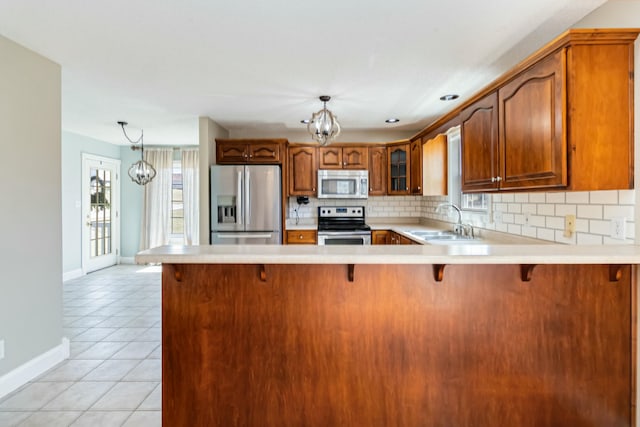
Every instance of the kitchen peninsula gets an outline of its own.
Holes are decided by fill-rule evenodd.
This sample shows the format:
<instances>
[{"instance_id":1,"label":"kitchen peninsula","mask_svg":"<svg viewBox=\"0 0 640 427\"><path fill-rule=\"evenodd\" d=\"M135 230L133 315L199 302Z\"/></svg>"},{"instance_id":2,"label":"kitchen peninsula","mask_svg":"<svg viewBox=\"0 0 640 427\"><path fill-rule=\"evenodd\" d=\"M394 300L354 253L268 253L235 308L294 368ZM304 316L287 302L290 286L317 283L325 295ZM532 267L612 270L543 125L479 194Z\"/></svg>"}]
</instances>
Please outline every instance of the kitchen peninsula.
<instances>
[{"instance_id":1,"label":"kitchen peninsula","mask_svg":"<svg viewBox=\"0 0 640 427\"><path fill-rule=\"evenodd\" d=\"M640 261L640 249L636 246L493 245L400 246L255 246L166 246L138 253L137 263L163 262L162 304L163 332L163 425L268 426L296 425L317 426L529 426L552 425L591 426L635 426L636 312L636 266Z\"/></svg>"}]
</instances>

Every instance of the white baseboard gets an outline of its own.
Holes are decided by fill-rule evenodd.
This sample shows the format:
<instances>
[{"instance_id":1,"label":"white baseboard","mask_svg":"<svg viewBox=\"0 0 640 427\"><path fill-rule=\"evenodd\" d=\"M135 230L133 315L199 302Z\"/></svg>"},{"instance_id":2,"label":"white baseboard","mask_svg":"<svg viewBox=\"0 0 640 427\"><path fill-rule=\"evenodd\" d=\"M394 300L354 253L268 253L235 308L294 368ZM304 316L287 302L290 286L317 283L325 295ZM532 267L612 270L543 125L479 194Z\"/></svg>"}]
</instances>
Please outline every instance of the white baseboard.
<instances>
[{"instance_id":1,"label":"white baseboard","mask_svg":"<svg viewBox=\"0 0 640 427\"><path fill-rule=\"evenodd\" d=\"M77 278L78 278L84 275L82 269L76 269L71 271L63 273L63 279L62 277L63 282Z\"/></svg>"},{"instance_id":2,"label":"white baseboard","mask_svg":"<svg viewBox=\"0 0 640 427\"><path fill-rule=\"evenodd\" d=\"M42 374L64 360L69 358L70 352L70 343L68 338L62 337L61 344L43 353L4 375L0 377L0 399Z\"/></svg>"},{"instance_id":3,"label":"white baseboard","mask_svg":"<svg viewBox=\"0 0 640 427\"><path fill-rule=\"evenodd\" d=\"M133 257L120 257L119 260L119 264L131 264L131 265L135 264L135 258Z\"/></svg>"}]
</instances>

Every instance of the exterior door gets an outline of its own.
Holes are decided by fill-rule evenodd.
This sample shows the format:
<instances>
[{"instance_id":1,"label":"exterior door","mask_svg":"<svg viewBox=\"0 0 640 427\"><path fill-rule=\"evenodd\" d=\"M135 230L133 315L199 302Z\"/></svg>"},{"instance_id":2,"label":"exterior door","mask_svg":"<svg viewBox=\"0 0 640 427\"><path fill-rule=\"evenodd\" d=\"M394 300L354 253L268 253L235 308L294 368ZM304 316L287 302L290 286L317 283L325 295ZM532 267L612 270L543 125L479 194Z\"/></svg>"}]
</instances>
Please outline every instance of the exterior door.
<instances>
[{"instance_id":1,"label":"exterior door","mask_svg":"<svg viewBox=\"0 0 640 427\"><path fill-rule=\"evenodd\" d=\"M116 264L119 256L119 218L120 160L106 158L87 154L83 154L82 159L82 269L84 274Z\"/></svg>"}]
</instances>

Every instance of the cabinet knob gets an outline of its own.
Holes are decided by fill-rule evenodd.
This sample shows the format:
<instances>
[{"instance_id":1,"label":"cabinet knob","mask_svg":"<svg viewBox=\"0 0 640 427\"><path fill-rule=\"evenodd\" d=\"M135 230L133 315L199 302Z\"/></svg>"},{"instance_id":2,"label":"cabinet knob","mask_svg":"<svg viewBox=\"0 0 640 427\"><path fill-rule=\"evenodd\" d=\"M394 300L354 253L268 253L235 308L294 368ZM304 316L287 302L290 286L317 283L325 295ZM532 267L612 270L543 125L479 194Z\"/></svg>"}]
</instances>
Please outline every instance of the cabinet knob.
<instances>
[{"instance_id":1,"label":"cabinet knob","mask_svg":"<svg viewBox=\"0 0 640 427\"><path fill-rule=\"evenodd\" d=\"M491 177L491 182L495 182L496 180L496 178L495 177Z\"/></svg>"},{"instance_id":2,"label":"cabinet knob","mask_svg":"<svg viewBox=\"0 0 640 427\"><path fill-rule=\"evenodd\" d=\"M316 191L315 187L313 187L312 190L314 193Z\"/></svg>"},{"instance_id":3,"label":"cabinet knob","mask_svg":"<svg viewBox=\"0 0 640 427\"><path fill-rule=\"evenodd\" d=\"M250 154L249 157L252 158L253 158L253 154Z\"/></svg>"},{"instance_id":4,"label":"cabinet knob","mask_svg":"<svg viewBox=\"0 0 640 427\"><path fill-rule=\"evenodd\" d=\"M410 188L406 187L405 190L408 191L409 189Z\"/></svg>"},{"instance_id":5,"label":"cabinet knob","mask_svg":"<svg viewBox=\"0 0 640 427\"><path fill-rule=\"evenodd\" d=\"M301 233L299 236L299 239L303 239L303 235Z\"/></svg>"},{"instance_id":6,"label":"cabinet knob","mask_svg":"<svg viewBox=\"0 0 640 427\"><path fill-rule=\"evenodd\" d=\"M369 191L373 191L373 190L372 186Z\"/></svg>"},{"instance_id":7,"label":"cabinet knob","mask_svg":"<svg viewBox=\"0 0 640 427\"><path fill-rule=\"evenodd\" d=\"M419 186L418 185L417 190L420 190L422 188Z\"/></svg>"},{"instance_id":8,"label":"cabinet knob","mask_svg":"<svg viewBox=\"0 0 640 427\"><path fill-rule=\"evenodd\" d=\"M497 182L499 182L503 179L499 176L497 176L496 179Z\"/></svg>"}]
</instances>

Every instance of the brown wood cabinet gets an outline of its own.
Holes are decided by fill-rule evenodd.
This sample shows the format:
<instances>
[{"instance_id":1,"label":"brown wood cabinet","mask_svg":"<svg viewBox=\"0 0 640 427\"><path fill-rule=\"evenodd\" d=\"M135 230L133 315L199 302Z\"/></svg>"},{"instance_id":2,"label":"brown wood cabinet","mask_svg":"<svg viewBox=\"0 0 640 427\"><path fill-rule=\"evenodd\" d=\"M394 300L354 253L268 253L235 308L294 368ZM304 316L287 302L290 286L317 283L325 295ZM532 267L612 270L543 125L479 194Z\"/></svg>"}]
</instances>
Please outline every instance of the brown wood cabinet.
<instances>
[{"instance_id":1,"label":"brown wood cabinet","mask_svg":"<svg viewBox=\"0 0 640 427\"><path fill-rule=\"evenodd\" d=\"M390 195L406 195L410 193L410 177L409 173L411 165L410 152L410 143L401 143L403 144L392 145L388 146L388 180L387 193Z\"/></svg>"},{"instance_id":2,"label":"brown wood cabinet","mask_svg":"<svg viewBox=\"0 0 640 427\"><path fill-rule=\"evenodd\" d=\"M388 230L372 230L371 235L371 244L376 245L385 245L390 244L390 237L392 232Z\"/></svg>"},{"instance_id":3,"label":"brown wood cabinet","mask_svg":"<svg viewBox=\"0 0 640 427\"><path fill-rule=\"evenodd\" d=\"M332 145L332 146L319 148L319 169L367 169L368 165L368 148L359 146L341 146Z\"/></svg>"},{"instance_id":4,"label":"brown wood cabinet","mask_svg":"<svg viewBox=\"0 0 640 427\"><path fill-rule=\"evenodd\" d=\"M447 139L447 135L440 134L435 137L426 141L423 145L422 149L423 153L422 171L423 175L423 195L428 196L446 196L448 193L448 170Z\"/></svg>"},{"instance_id":5,"label":"brown wood cabinet","mask_svg":"<svg viewBox=\"0 0 640 427\"><path fill-rule=\"evenodd\" d=\"M216 160L217 164L243 164L247 163L258 164L281 164L281 158L280 153L286 140L285 139L271 140L259 140L261 139L249 140L245 139L233 140L216 139Z\"/></svg>"},{"instance_id":6,"label":"brown wood cabinet","mask_svg":"<svg viewBox=\"0 0 640 427\"><path fill-rule=\"evenodd\" d=\"M422 141L420 137L410 142L410 165L409 174L410 194L415 195L422 195L423 174L422 167Z\"/></svg>"},{"instance_id":7,"label":"brown wood cabinet","mask_svg":"<svg viewBox=\"0 0 640 427\"><path fill-rule=\"evenodd\" d=\"M368 157L369 185L369 195L387 195L387 148L382 146L380 147L371 147L368 149L369 153Z\"/></svg>"},{"instance_id":8,"label":"brown wood cabinet","mask_svg":"<svg viewBox=\"0 0 640 427\"><path fill-rule=\"evenodd\" d=\"M288 169L289 195L294 196L306 195L307 196L317 196L317 148L308 146L290 146L288 149Z\"/></svg>"},{"instance_id":9,"label":"brown wood cabinet","mask_svg":"<svg viewBox=\"0 0 640 427\"><path fill-rule=\"evenodd\" d=\"M286 230L286 244L317 244L317 232L314 228L310 230Z\"/></svg>"},{"instance_id":10,"label":"brown wood cabinet","mask_svg":"<svg viewBox=\"0 0 640 427\"><path fill-rule=\"evenodd\" d=\"M564 189L572 191L603 190L633 188L633 42L639 33L635 30L572 30L541 51L535 54L514 72L490 86L486 93L463 108L460 114L462 146L462 189L466 192L479 192L495 190L509 190Z\"/></svg>"}]
</instances>

